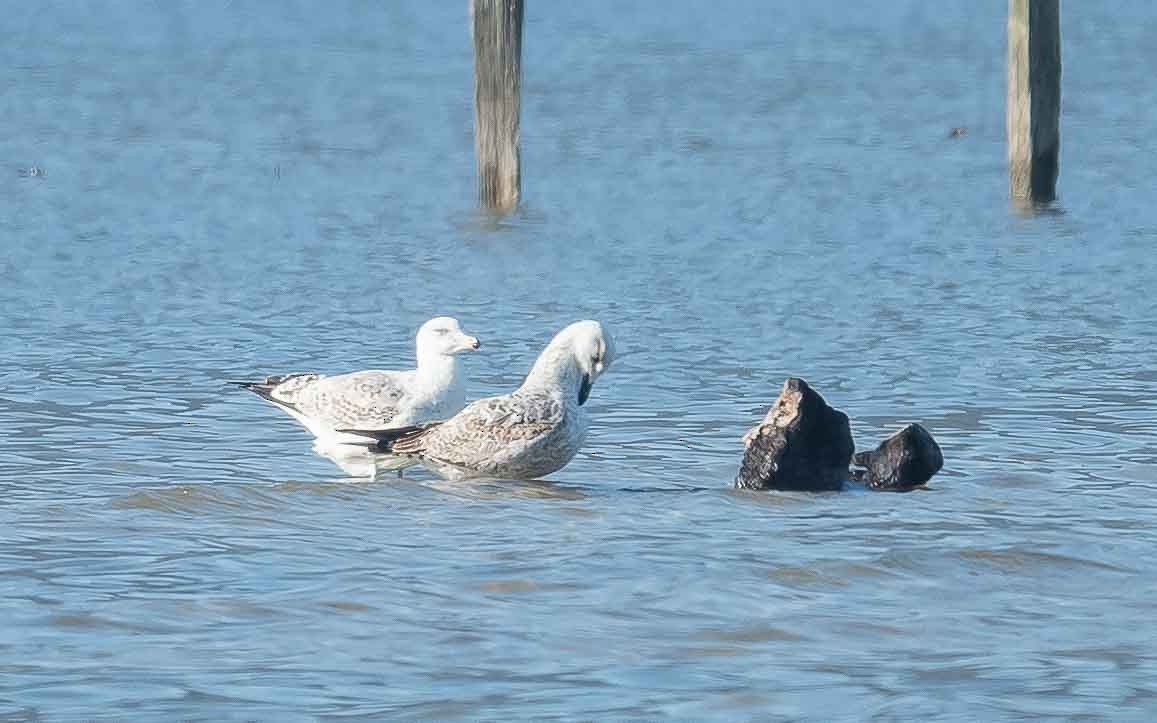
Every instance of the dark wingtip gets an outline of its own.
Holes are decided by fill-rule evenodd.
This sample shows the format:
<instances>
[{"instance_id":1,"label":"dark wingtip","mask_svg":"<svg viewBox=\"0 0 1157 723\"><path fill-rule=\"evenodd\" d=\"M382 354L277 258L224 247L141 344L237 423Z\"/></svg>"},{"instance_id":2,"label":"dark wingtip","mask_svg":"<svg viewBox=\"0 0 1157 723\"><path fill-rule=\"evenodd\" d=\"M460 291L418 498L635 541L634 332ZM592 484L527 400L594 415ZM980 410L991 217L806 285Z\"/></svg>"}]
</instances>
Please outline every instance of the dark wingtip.
<instances>
[{"instance_id":1,"label":"dark wingtip","mask_svg":"<svg viewBox=\"0 0 1157 723\"><path fill-rule=\"evenodd\" d=\"M340 433L361 436L381 441L391 441L410 431L417 429L417 427L404 427L400 428L375 430L350 429L346 428L335 430Z\"/></svg>"},{"instance_id":2,"label":"dark wingtip","mask_svg":"<svg viewBox=\"0 0 1157 723\"><path fill-rule=\"evenodd\" d=\"M291 403L274 398L272 394L273 386L265 382L252 382L229 380L225 384L234 385L251 392L263 399L278 406L288 409L296 411L297 407Z\"/></svg>"},{"instance_id":3,"label":"dark wingtip","mask_svg":"<svg viewBox=\"0 0 1157 723\"><path fill-rule=\"evenodd\" d=\"M424 426L408 426L396 428L375 430L347 429L339 429L338 432L368 438L376 441L377 446L384 450L388 450L393 443L402 438L423 431Z\"/></svg>"},{"instance_id":4,"label":"dark wingtip","mask_svg":"<svg viewBox=\"0 0 1157 723\"><path fill-rule=\"evenodd\" d=\"M393 448L396 443L405 442L419 438L428 430L437 426L441 422L434 422L423 424L394 428L374 430L346 429L338 429L340 433L359 436L367 438L366 445L383 452L395 452Z\"/></svg>"}]
</instances>

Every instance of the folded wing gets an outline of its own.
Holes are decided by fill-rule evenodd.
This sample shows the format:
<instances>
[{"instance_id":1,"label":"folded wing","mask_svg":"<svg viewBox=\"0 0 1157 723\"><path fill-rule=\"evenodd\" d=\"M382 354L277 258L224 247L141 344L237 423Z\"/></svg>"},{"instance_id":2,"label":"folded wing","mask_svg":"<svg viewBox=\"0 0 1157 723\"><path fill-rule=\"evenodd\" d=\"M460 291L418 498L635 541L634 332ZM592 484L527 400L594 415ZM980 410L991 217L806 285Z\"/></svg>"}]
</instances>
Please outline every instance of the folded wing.
<instances>
[{"instance_id":1,"label":"folded wing","mask_svg":"<svg viewBox=\"0 0 1157 723\"><path fill-rule=\"evenodd\" d=\"M478 400L447 421L389 430L343 429L342 432L374 438L377 451L409 456L464 468L483 469L514 455L523 454L527 449L554 432L562 420L564 411L560 403L548 397L529 397L513 394Z\"/></svg>"}]
</instances>

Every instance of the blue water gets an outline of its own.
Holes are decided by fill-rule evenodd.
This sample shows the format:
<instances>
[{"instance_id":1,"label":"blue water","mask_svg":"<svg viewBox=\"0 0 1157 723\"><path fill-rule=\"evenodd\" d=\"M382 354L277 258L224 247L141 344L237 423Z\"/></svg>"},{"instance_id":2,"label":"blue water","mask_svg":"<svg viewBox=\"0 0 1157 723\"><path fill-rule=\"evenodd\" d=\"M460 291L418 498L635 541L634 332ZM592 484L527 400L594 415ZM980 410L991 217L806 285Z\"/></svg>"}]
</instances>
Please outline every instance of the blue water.
<instances>
[{"instance_id":1,"label":"blue water","mask_svg":"<svg viewBox=\"0 0 1157 723\"><path fill-rule=\"evenodd\" d=\"M1060 202L1048 212L1027 215L1009 206L1004 152L1004 1L948 4L885 0L843 5L728 0L707 4L529 3L525 24L522 211L499 221L475 212L471 55L466 2L109 3L0 2L0 478L0 713L6 720L147 719L875 718L1153 717L1157 713L1156 568L1157 450L1152 170L1156 12L1148 2L1064 3L1065 60ZM471 397L510 390L554 331L576 318L599 318L615 333L622 356L592 394L593 429L583 452L548 483L443 483L423 471L374 483L345 480L290 419L222 382L274 372L408 366L414 328L433 314L454 314L485 346L466 360ZM947 463L927 492L806 494L732 492L744 431L761 418L787 375L801 375L849 416L860 449L909 421L922 421L942 443Z\"/></svg>"}]
</instances>

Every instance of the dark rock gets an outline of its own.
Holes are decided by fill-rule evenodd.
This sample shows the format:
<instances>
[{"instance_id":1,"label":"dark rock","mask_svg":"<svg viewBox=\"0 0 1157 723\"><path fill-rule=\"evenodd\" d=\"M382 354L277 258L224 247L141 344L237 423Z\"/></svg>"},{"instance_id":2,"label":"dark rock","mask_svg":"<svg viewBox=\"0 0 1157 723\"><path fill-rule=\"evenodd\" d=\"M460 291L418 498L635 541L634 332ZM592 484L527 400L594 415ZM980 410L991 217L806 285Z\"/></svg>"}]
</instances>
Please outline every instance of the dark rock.
<instances>
[{"instance_id":1,"label":"dark rock","mask_svg":"<svg viewBox=\"0 0 1157 723\"><path fill-rule=\"evenodd\" d=\"M909 424L881 443L875 450L856 453L853 460L856 465L866 469L853 471L855 479L873 489L884 490L908 490L926 483L943 466L943 457L940 447L929 432L919 424Z\"/></svg>"},{"instance_id":2,"label":"dark rock","mask_svg":"<svg viewBox=\"0 0 1157 723\"><path fill-rule=\"evenodd\" d=\"M735 488L816 491L840 490L849 477L849 465L854 449L848 418L844 413L829 406L822 397L800 378L787 378L780 394L763 421L744 436L745 452L735 483Z\"/></svg>"}]
</instances>

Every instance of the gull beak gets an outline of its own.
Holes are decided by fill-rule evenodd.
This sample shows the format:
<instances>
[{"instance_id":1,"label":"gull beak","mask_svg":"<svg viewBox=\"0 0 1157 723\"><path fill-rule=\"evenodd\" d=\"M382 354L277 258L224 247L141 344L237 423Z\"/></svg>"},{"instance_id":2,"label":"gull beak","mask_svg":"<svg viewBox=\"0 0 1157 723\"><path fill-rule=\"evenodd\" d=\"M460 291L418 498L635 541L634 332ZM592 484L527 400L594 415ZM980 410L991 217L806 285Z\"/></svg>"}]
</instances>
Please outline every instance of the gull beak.
<instances>
[{"instance_id":1,"label":"gull beak","mask_svg":"<svg viewBox=\"0 0 1157 723\"><path fill-rule=\"evenodd\" d=\"M578 397L578 403L581 407L586 402L589 397L593 384L592 378L590 374L584 374L582 377Z\"/></svg>"},{"instance_id":2,"label":"gull beak","mask_svg":"<svg viewBox=\"0 0 1157 723\"><path fill-rule=\"evenodd\" d=\"M462 342L461 350L476 350L480 348L480 342L476 337L470 336L464 336Z\"/></svg>"}]
</instances>

